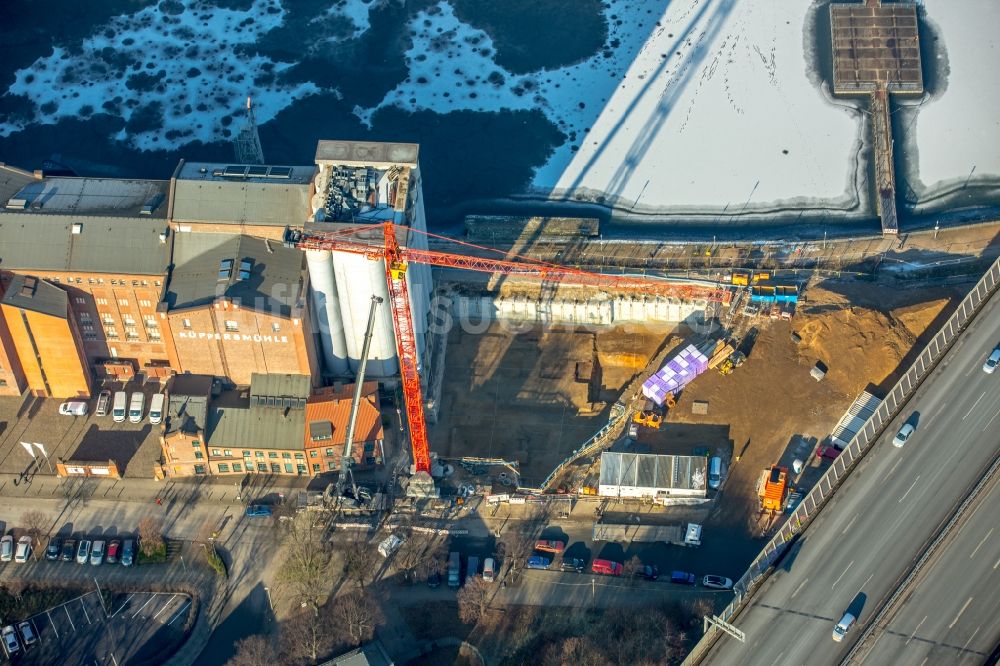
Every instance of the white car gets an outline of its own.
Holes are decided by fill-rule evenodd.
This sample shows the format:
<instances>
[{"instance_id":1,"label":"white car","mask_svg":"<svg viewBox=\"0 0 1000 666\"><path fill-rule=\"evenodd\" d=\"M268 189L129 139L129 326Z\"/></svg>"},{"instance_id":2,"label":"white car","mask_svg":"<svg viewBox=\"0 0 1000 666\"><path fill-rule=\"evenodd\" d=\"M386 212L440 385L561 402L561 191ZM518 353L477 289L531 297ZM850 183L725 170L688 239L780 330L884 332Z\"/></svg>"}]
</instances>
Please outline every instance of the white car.
<instances>
[{"instance_id":1,"label":"white car","mask_svg":"<svg viewBox=\"0 0 1000 666\"><path fill-rule=\"evenodd\" d=\"M60 415L79 416L86 416L88 412L88 406L87 402L81 401L68 401L61 404L59 408Z\"/></svg>"},{"instance_id":2,"label":"white car","mask_svg":"<svg viewBox=\"0 0 1000 666\"><path fill-rule=\"evenodd\" d=\"M833 630L832 635L832 639L836 642L841 642L844 637L853 626L856 621L855 615L846 612Z\"/></svg>"},{"instance_id":3,"label":"white car","mask_svg":"<svg viewBox=\"0 0 1000 666\"><path fill-rule=\"evenodd\" d=\"M898 448L902 448L915 431L914 425L906 422L900 429L893 439L893 445Z\"/></svg>"},{"instance_id":4,"label":"white car","mask_svg":"<svg viewBox=\"0 0 1000 666\"><path fill-rule=\"evenodd\" d=\"M702 580L702 585L707 588L726 590L733 588L733 580L717 575L705 575Z\"/></svg>"},{"instance_id":5,"label":"white car","mask_svg":"<svg viewBox=\"0 0 1000 666\"><path fill-rule=\"evenodd\" d=\"M14 561L17 563L26 563L30 555L32 542L31 537L24 535L18 541Z\"/></svg>"},{"instance_id":6,"label":"white car","mask_svg":"<svg viewBox=\"0 0 1000 666\"><path fill-rule=\"evenodd\" d=\"M0 562L9 562L12 560L14 552L14 543L13 536L9 535L4 535L0 540Z\"/></svg>"},{"instance_id":7,"label":"white car","mask_svg":"<svg viewBox=\"0 0 1000 666\"><path fill-rule=\"evenodd\" d=\"M983 365L983 371L988 374L993 374L998 365L1000 365L1000 347L996 347Z\"/></svg>"},{"instance_id":8,"label":"white car","mask_svg":"<svg viewBox=\"0 0 1000 666\"><path fill-rule=\"evenodd\" d=\"M13 626L5 626L0 633L2 635L4 648L8 656L12 656L20 651L20 645L17 636L16 631Z\"/></svg>"}]
</instances>

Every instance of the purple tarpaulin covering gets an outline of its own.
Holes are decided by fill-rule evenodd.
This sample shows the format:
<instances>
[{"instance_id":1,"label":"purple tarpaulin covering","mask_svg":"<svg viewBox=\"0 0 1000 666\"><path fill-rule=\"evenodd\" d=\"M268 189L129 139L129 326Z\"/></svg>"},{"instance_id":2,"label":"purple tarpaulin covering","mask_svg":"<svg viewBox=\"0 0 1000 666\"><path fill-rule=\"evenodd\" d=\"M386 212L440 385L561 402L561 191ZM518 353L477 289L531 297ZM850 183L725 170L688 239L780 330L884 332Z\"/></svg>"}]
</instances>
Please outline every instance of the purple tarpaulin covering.
<instances>
[{"instance_id":1,"label":"purple tarpaulin covering","mask_svg":"<svg viewBox=\"0 0 1000 666\"><path fill-rule=\"evenodd\" d=\"M668 394L675 393L708 368L708 358L692 344L686 347L666 363L664 367L645 381L642 387L643 395L657 404L662 405Z\"/></svg>"}]
</instances>

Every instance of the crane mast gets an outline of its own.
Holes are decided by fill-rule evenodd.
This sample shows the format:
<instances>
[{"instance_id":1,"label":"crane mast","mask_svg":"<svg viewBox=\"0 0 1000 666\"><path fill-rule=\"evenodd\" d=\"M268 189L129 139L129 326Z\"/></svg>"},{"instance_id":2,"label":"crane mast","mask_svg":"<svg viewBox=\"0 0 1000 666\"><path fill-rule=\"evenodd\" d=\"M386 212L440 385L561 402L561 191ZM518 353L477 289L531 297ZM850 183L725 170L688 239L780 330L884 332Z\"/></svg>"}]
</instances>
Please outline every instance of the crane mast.
<instances>
[{"instance_id":1,"label":"crane mast","mask_svg":"<svg viewBox=\"0 0 1000 666\"><path fill-rule=\"evenodd\" d=\"M337 498L343 497L348 477L351 484L354 499L358 500L358 489L352 472L353 458L352 451L358 410L362 393L366 369L373 333L376 309L384 301L381 297L373 295L371 301L367 325L363 345L347 427L345 441L337 484Z\"/></svg>"}]
</instances>

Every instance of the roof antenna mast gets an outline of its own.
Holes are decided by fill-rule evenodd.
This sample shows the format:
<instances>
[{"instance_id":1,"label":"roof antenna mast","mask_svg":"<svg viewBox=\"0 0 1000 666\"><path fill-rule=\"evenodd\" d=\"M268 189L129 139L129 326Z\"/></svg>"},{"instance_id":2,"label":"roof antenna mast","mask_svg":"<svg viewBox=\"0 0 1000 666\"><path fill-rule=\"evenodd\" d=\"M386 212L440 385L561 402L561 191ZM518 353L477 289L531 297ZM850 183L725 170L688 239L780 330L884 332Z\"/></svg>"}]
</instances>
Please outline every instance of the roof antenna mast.
<instances>
[{"instance_id":1,"label":"roof antenna mast","mask_svg":"<svg viewBox=\"0 0 1000 666\"><path fill-rule=\"evenodd\" d=\"M233 141L236 159L241 164L264 164L264 158L254 111L252 104L252 97L248 96L246 103L246 121Z\"/></svg>"}]
</instances>

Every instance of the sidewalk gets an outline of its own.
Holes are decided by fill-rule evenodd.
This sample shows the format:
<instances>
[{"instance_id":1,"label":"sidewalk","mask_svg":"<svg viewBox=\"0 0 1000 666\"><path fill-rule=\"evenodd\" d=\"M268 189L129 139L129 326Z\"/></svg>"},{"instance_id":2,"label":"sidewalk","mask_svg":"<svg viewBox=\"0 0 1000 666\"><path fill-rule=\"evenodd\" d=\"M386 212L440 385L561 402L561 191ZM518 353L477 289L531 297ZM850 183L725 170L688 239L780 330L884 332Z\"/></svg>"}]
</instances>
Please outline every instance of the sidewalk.
<instances>
[{"instance_id":1,"label":"sidewalk","mask_svg":"<svg viewBox=\"0 0 1000 666\"><path fill-rule=\"evenodd\" d=\"M242 491L236 486L243 477L230 479L208 478L158 481L154 479L101 479L94 477L60 477L39 473L23 481L19 474L0 474L0 497L33 497L55 499L104 499L108 500L153 503L159 498L163 502L173 501L185 503L211 501L219 504L240 505L266 498L275 502L281 499L291 500L296 492L306 489L316 478L289 478L266 475L250 476ZM318 485L327 483L321 478Z\"/></svg>"}]
</instances>

